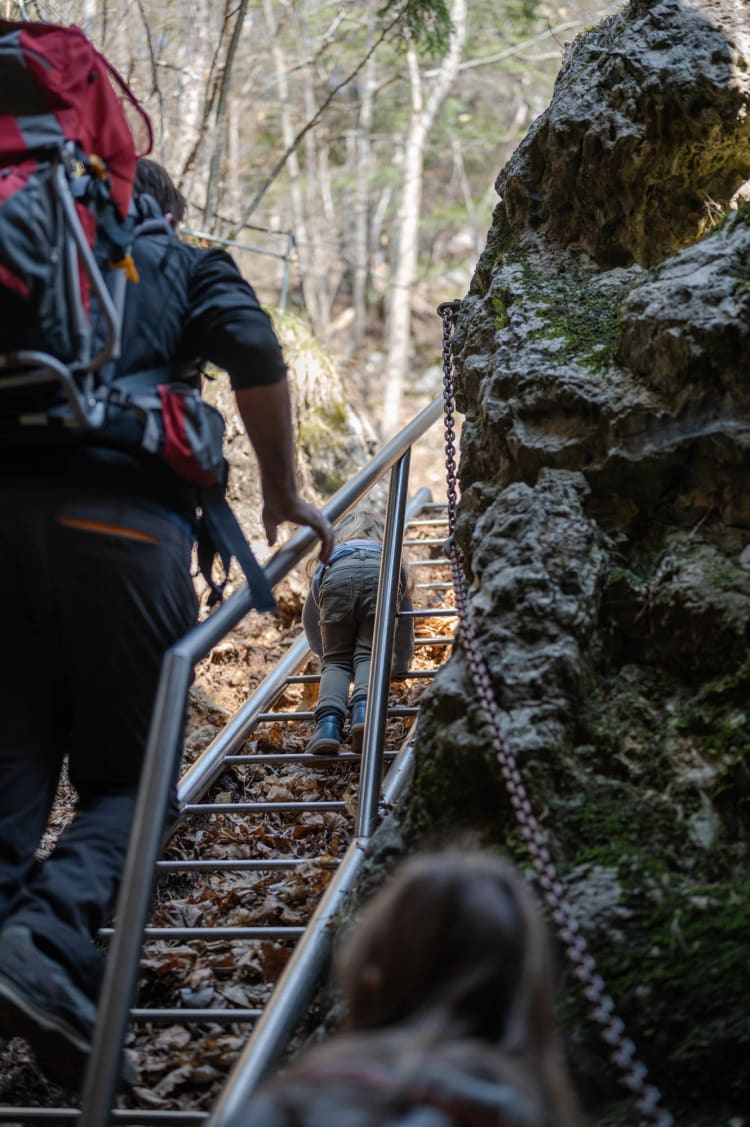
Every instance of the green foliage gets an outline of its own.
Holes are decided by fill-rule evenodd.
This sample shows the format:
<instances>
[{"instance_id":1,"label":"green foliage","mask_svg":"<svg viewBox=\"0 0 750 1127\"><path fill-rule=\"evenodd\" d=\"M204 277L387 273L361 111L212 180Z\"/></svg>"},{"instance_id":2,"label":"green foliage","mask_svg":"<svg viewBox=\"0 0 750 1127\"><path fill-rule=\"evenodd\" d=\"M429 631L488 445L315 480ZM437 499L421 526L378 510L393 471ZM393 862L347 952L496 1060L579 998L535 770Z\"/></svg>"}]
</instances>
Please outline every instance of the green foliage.
<instances>
[{"instance_id":1,"label":"green foliage","mask_svg":"<svg viewBox=\"0 0 750 1127\"><path fill-rule=\"evenodd\" d=\"M506 304L502 297L496 296L492 298L492 306L494 313L494 326L497 332L506 327L509 321Z\"/></svg>"},{"instance_id":2,"label":"green foliage","mask_svg":"<svg viewBox=\"0 0 750 1127\"><path fill-rule=\"evenodd\" d=\"M630 916L626 942L610 942L595 949L598 966L626 1021L649 1046L650 1059L665 1087L674 1111L720 1090L740 1101L748 1100L747 1070L743 1067L750 1044L750 1023L747 1017L748 968L746 945L750 915L750 880L729 878L718 883L679 887L666 880L646 897L637 891L640 881L637 877L632 888L622 885ZM582 1021L587 1004L577 991L566 998L566 1021Z\"/></svg>"},{"instance_id":3,"label":"green foliage","mask_svg":"<svg viewBox=\"0 0 750 1127\"><path fill-rule=\"evenodd\" d=\"M445 0L387 0L377 13L379 19L388 24L395 22L394 29L404 42L412 42L429 56L438 57L446 53L453 27Z\"/></svg>"}]
</instances>

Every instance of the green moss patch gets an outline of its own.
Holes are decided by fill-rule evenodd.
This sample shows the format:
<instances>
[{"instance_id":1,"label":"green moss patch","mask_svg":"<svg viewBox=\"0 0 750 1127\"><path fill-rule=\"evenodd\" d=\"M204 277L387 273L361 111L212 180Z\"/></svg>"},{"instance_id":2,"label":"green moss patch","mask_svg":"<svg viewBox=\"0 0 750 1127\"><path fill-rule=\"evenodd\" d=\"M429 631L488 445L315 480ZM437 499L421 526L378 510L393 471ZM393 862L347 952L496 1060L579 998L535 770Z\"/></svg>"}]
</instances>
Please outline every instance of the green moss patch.
<instances>
[{"instance_id":1,"label":"green moss patch","mask_svg":"<svg viewBox=\"0 0 750 1127\"><path fill-rule=\"evenodd\" d=\"M715 1099L718 1093L744 1107L750 1097L750 1073L745 1066L750 1042L750 962L747 957L747 937L750 932L750 875L741 880L687 887L663 887L660 897L644 896L638 888L625 888L626 905L632 912L624 941L598 946L594 951L599 969L630 1032L637 1031L638 1048L676 1112ZM564 1022L578 1025L586 1017L586 1003L578 990L570 991L563 1006ZM594 1037L593 1025L586 1034Z\"/></svg>"}]
</instances>

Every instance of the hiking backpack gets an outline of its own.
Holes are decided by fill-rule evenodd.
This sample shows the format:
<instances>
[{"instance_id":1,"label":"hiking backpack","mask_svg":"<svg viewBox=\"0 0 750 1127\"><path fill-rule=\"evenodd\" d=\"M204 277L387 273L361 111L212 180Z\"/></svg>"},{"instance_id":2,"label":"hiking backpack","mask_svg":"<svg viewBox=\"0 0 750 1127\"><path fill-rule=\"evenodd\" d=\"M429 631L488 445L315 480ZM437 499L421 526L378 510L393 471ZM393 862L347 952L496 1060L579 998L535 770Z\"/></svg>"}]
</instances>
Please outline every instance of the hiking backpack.
<instances>
[{"instance_id":1,"label":"hiking backpack","mask_svg":"<svg viewBox=\"0 0 750 1127\"><path fill-rule=\"evenodd\" d=\"M14 417L10 428L3 426L3 443L23 446L51 440L87 441L157 456L199 492L198 560L211 591L210 604L220 600L223 588L212 576L213 559L219 557L226 577L233 556L244 570L258 610L276 609L271 589L226 501L227 464L223 456L224 419L201 398L198 388L178 383L167 369L142 382L127 376L127 388L112 376L120 347L120 334L127 284L138 283L131 255L133 238L171 229L160 213L139 223L131 198L137 158L151 151L152 133L148 117L117 72L78 28L38 22L0 20L0 418ZM103 339L92 331L92 299L107 329Z\"/></svg>"},{"instance_id":2,"label":"hiking backpack","mask_svg":"<svg viewBox=\"0 0 750 1127\"><path fill-rule=\"evenodd\" d=\"M77 28L44 23L0 21L0 300L33 327L33 348L15 349L12 335L19 327L4 317L0 338L4 368L39 369L49 362L78 415L81 409L65 368L75 377L94 370L118 349L119 314L92 252L97 239L112 263L127 265L126 249L130 238L128 215L137 158L151 150L150 121L117 73ZM107 338L99 354L93 355L88 309L92 287L108 326Z\"/></svg>"}]
</instances>

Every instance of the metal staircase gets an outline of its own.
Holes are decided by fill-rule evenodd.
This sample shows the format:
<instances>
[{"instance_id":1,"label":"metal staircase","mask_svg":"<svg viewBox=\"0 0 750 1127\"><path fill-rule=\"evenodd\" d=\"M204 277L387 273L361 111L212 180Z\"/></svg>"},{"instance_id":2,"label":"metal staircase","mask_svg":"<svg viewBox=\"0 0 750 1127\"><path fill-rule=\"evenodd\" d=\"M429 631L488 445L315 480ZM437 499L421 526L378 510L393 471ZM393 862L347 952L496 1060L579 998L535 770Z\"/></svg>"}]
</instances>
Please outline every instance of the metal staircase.
<instances>
[{"instance_id":1,"label":"metal staircase","mask_svg":"<svg viewBox=\"0 0 750 1127\"><path fill-rule=\"evenodd\" d=\"M446 509L422 489L408 502L410 446L442 416L442 400L436 400L326 505L325 512L333 520L361 501L387 472L391 472L365 730L361 757L344 748L337 756L308 756L303 749L312 727L311 695L320 676L308 670L311 655L303 636L293 643L282 659L179 780L180 819L165 844L159 828L181 732L181 716L194 663L216 646L253 606L246 587L170 651L165 663L115 927L101 934L111 945L95 1037L79 1107L0 1107L0 1123L75 1122L94 1127L109 1123L227 1125L286 1047L314 993L330 956L334 923L355 884L371 833L402 795L410 775L419 694L448 655L453 637L454 610L445 600L452 585L442 547L447 534ZM205 1097L206 1077L196 1084L195 1110L170 1105L170 1099L150 1094L146 1077L132 1094L115 1095L123 1042L139 1045L157 1038L166 1029L172 1044L199 1043L206 1060L223 1037L243 1046L225 1082L222 1077L219 1101ZM414 618L416 634L415 664L403 682L391 683L390 675L401 553L407 552L416 581ZM319 897L311 917L291 923L255 923L252 908L259 896L272 895L281 907L311 890ZM255 986L231 991L229 1003L216 990L187 987L179 968L189 966L189 983L210 981L220 963L233 966L245 959ZM146 966L174 965L169 1005L151 1006L135 993L141 956ZM315 541L309 530L300 530L265 569L274 584L309 552ZM160 886L179 880L187 918L164 923L160 906ZM211 881L217 874L234 882L224 918L211 902ZM300 774L315 777L316 797L298 797ZM217 840L234 843L225 856L218 856ZM149 920L153 871L157 877L155 904ZM209 857L200 851L207 839L211 844ZM258 832L270 820L274 833Z\"/></svg>"}]
</instances>

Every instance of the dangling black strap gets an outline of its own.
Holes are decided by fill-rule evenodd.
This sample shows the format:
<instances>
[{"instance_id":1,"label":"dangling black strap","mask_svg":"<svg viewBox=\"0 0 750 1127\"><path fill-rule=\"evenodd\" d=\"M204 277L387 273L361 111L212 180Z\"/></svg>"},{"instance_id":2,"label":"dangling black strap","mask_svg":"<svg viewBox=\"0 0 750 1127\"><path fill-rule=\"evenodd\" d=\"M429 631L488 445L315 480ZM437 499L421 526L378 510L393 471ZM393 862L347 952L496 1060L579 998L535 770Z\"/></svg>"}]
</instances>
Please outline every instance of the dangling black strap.
<instances>
[{"instance_id":1,"label":"dangling black strap","mask_svg":"<svg viewBox=\"0 0 750 1127\"><path fill-rule=\"evenodd\" d=\"M200 490L202 513L198 536L198 561L201 571L211 590L209 607L221 601L224 584L218 585L212 576L212 566L215 556L219 556L226 578L232 557L236 558L244 573L257 610L263 612L276 610L277 606L268 579L255 557L225 496L223 484Z\"/></svg>"}]
</instances>

